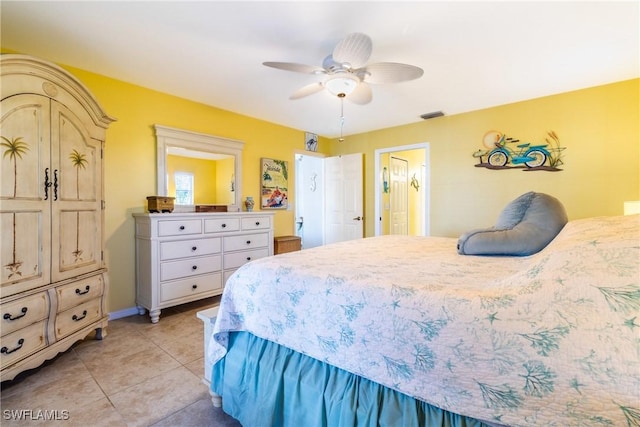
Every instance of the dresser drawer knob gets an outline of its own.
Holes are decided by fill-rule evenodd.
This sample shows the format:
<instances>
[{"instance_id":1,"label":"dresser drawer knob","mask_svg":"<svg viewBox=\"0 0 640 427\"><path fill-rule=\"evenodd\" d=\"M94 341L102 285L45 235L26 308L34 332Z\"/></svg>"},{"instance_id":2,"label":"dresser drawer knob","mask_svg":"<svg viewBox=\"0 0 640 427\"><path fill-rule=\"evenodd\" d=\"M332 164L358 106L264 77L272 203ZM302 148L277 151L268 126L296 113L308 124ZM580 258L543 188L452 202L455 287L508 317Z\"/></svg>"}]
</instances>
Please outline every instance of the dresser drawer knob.
<instances>
[{"instance_id":1,"label":"dresser drawer knob","mask_svg":"<svg viewBox=\"0 0 640 427\"><path fill-rule=\"evenodd\" d=\"M247 240L246 243L248 245L252 244L251 243L251 240Z\"/></svg>"},{"instance_id":2,"label":"dresser drawer knob","mask_svg":"<svg viewBox=\"0 0 640 427\"><path fill-rule=\"evenodd\" d=\"M256 221L255 225L258 226L260 225L260 222L258 221Z\"/></svg>"},{"instance_id":3,"label":"dresser drawer knob","mask_svg":"<svg viewBox=\"0 0 640 427\"><path fill-rule=\"evenodd\" d=\"M190 249L194 252L198 249L196 248L198 247L194 246Z\"/></svg>"},{"instance_id":4,"label":"dresser drawer knob","mask_svg":"<svg viewBox=\"0 0 640 427\"><path fill-rule=\"evenodd\" d=\"M90 291L90 287L91 286L87 285L84 291L81 291L81 290L77 288L75 291L76 294L78 295L82 295L86 294Z\"/></svg>"},{"instance_id":5,"label":"dresser drawer knob","mask_svg":"<svg viewBox=\"0 0 640 427\"><path fill-rule=\"evenodd\" d=\"M197 270L198 266L197 265L193 265L192 268L193 271Z\"/></svg>"},{"instance_id":6,"label":"dresser drawer knob","mask_svg":"<svg viewBox=\"0 0 640 427\"><path fill-rule=\"evenodd\" d=\"M72 317L72 320L76 321L80 321L84 319L87 315L87 310L83 310L82 316L78 316L74 314Z\"/></svg>"},{"instance_id":7,"label":"dresser drawer knob","mask_svg":"<svg viewBox=\"0 0 640 427\"><path fill-rule=\"evenodd\" d=\"M249 261L251 260L251 257L250 256L246 258L248 262Z\"/></svg>"},{"instance_id":8,"label":"dresser drawer knob","mask_svg":"<svg viewBox=\"0 0 640 427\"><path fill-rule=\"evenodd\" d=\"M21 310L21 313L23 313L19 315L14 317L9 313L4 314L3 318L6 320L12 321L16 320L25 316L28 310L28 308L27 307L23 307Z\"/></svg>"},{"instance_id":9,"label":"dresser drawer knob","mask_svg":"<svg viewBox=\"0 0 640 427\"><path fill-rule=\"evenodd\" d=\"M4 346L0 349L0 353L5 354L9 354L14 352L18 350L23 346L24 340L23 338L22 338L18 340L18 346L11 350L10 350L5 346Z\"/></svg>"},{"instance_id":10,"label":"dresser drawer knob","mask_svg":"<svg viewBox=\"0 0 640 427\"><path fill-rule=\"evenodd\" d=\"M226 223L222 223L224 224L221 224L221 228L226 228Z\"/></svg>"},{"instance_id":11,"label":"dresser drawer knob","mask_svg":"<svg viewBox=\"0 0 640 427\"><path fill-rule=\"evenodd\" d=\"M192 287L193 290L196 290L198 286L196 285L198 284L193 284Z\"/></svg>"},{"instance_id":12,"label":"dresser drawer knob","mask_svg":"<svg viewBox=\"0 0 640 427\"><path fill-rule=\"evenodd\" d=\"M183 225L182 224L179 228L180 231L184 231L185 230L185 226Z\"/></svg>"}]
</instances>

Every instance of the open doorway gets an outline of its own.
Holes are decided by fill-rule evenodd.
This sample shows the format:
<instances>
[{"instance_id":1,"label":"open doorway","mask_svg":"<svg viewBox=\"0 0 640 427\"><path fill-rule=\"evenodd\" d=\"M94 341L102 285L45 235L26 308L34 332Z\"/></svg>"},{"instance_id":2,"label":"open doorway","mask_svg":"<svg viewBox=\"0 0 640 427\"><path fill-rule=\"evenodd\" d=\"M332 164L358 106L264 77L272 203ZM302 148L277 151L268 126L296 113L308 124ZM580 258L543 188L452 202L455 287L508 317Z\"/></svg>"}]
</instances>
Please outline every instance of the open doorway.
<instances>
[{"instance_id":1,"label":"open doorway","mask_svg":"<svg viewBox=\"0 0 640 427\"><path fill-rule=\"evenodd\" d=\"M364 230L363 179L363 153L355 153L330 157L297 153L295 157L295 175L296 179L295 194L295 210L296 234L301 237L303 249L341 241L362 238Z\"/></svg>"},{"instance_id":2,"label":"open doorway","mask_svg":"<svg viewBox=\"0 0 640 427\"><path fill-rule=\"evenodd\" d=\"M392 147L376 150L374 171L375 181L375 235L396 234L422 235L426 236L430 234L429 221L430 180L429 159L429 143L420 143L418 144ZM405 225L402 221L406 221L406 233L404 229ZM397 193L392 196L393 191Z\"/></svg>"},{"instance_id":3,"label":"open doorway","mask_svg":"<svg viewBox=\"0 0 640 427\"><path fill-rule=\"evenodd\" d=\"M302 248L309 248L324 245L324 218L325 188L324 157L314 153L303 154L297 153L295 157L295 234L301 238Z\"/></svg>"}]
</instances>

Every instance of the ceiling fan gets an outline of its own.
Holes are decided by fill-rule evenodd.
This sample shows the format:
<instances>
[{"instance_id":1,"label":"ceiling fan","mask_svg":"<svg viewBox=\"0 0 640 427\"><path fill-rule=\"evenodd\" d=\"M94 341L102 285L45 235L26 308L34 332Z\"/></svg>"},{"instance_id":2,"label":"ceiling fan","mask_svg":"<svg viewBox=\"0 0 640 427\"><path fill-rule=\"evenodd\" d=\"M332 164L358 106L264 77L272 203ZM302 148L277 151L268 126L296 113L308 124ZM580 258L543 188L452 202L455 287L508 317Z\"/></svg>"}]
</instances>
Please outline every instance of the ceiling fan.
<instances>
[{"instance_id":1,"label":"ceiling fan","mask_svg":"<svg viewBox=\"0 0 640 427\"><path fill-rule=\"evenodd\" d=\"M372 92L369 84L380 84L393 83L417 79L423 75L423 69L412 65L390 62L383 62L366 65L372 51L372 39L364 33L351 33L339 42L335 47L332 53L325 58L321 67L295 63L283 62L264 62L263 65L274 68L290 71L325 76L322 81L307 85L297 90L291 95L289 99L298 99L321 91L325 89L331 94L358 104L368 104L372 99Z\"/></svg>"}]
</instances>

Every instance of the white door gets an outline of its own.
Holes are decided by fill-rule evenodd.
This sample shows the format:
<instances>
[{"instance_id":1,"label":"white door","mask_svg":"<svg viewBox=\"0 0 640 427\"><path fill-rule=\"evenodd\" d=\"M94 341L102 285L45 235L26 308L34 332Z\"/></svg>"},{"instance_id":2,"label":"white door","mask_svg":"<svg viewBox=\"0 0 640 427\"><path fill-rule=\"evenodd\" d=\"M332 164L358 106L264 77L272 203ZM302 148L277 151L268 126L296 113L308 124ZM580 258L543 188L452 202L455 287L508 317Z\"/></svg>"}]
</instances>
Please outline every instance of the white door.
<instances>
[{"instance_id":1,"label":"white door","mask_svg":"<svg viewBox=\"0 0 640 427\"><path fill-rule=\"evenodd\" d=\"M406 160L391 156L390 161L390 234L408 235L408 168L408 161Z\"/></svg>"},{"instance_id":2,"label":"white door","mask_svg":"<svg viewBox=\"0 0 640 427\"><path fill-rule=\"evenodd\" d=\"M357 153L325 158L325 244L356 239L363 237L363 153Z\"/></svg>"},{"instance_id":3,"label":"white door","mask_svg":"<svg viewBox=\"0 0 640 427\"><path fill-rule=\"evenodd\" d=\"M297 154L295 165L296 186L295 209L295 234L301 237L302 248L305 249L323 245L324 241L324 207L325 199L324 195L325 191L324 178L324 158L316 156L310 155Z\"/></svg>"}]
</instances>

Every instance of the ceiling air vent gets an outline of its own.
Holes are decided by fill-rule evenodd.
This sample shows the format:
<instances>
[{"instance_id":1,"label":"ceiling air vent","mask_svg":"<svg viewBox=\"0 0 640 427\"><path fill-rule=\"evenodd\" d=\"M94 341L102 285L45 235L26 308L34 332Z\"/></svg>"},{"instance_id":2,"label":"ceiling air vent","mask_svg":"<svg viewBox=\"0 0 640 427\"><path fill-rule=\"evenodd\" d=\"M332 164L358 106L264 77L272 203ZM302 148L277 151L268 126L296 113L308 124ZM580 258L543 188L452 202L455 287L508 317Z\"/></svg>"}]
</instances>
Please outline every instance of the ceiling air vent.
<instances>
[{"instance_id":1,"label":"ceiling air vent","mask_svg":"<svg viewBox=\"0 0 640 427\"><path fill-rule=\"evenodd\" d=\"M440 117L444 116L444 113L441 111L435 111L437 112L426 113L421 115L420 117L425 120L433 118Z\"/></svg>"}]
</instances>

